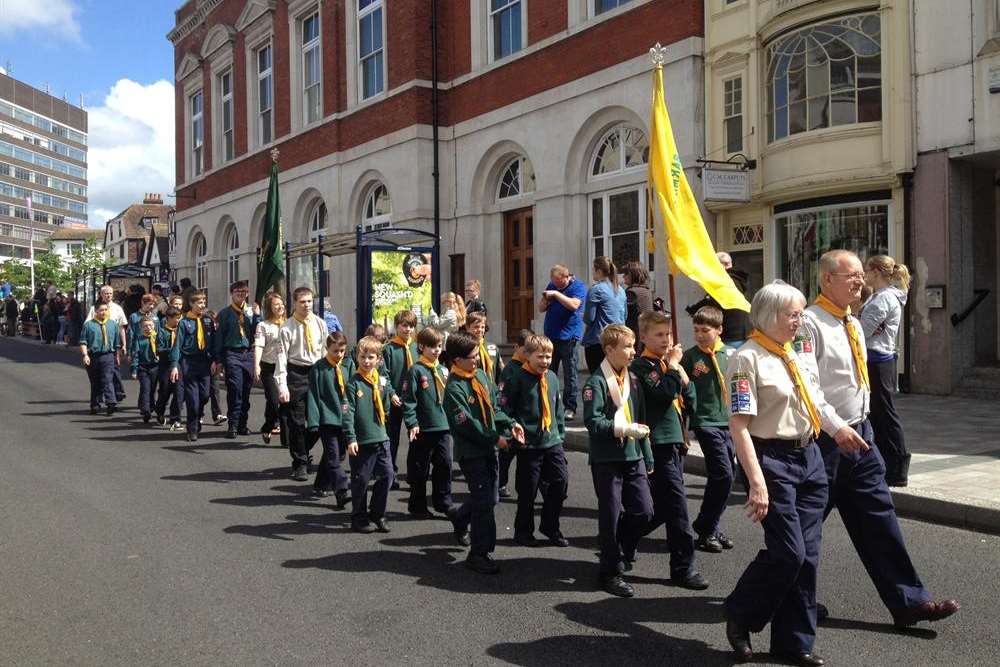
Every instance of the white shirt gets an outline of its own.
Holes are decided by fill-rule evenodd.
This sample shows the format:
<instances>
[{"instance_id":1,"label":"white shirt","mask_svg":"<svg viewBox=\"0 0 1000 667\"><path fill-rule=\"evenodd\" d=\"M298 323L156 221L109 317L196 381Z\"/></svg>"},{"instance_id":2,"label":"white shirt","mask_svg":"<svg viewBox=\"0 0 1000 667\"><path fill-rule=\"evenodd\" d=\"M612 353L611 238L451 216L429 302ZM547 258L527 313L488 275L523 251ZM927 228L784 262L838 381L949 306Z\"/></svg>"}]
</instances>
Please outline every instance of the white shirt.
<instances>
[{"instance_id":1,"label":"white shirt","mask_svg":"<svg viewBox=\"0 0 1000 667\"><path fill-rule=\"evenodd\" d=\"M844 426L856 424L866 418L870 408L870 391L860 383L847 332L843 322L817 305L812 305L806 309L793 347L821 387L827 404L825 409L820 411L825 431L833 433ZM862 355L866 360L864 336L860 322L852 316L849 323L859 336Z\"/></svg>"},{"instance_id":2,"label":"white shirt","mask_svg":"<svg viewBox=\"0 0 1000 667\"><path fill-rule=\"evenodd\" d=\"M280 336L281 344L275 362L275 382L280 392L287 392L287 368L288 364L300 366L311 366L326 355L325 344L328 333L327 325L323 319L311 314L306 324L310 327L313 345L312 351L307 348L303 325L298 322L294 317L290 317L281 328Z\"/></svg>"},{"instance_id":3,"label":"white shirt","mask_svg":"<svg viewBox=\"0 0 1000 667\"><path fill-rule=\"evenodd\" d=\"M265 363L275 364L281 349L281 327L273 322L262 320L257 326L255 334L254 345L262 350L260 360Z\"/></svg>"}]
</instances>

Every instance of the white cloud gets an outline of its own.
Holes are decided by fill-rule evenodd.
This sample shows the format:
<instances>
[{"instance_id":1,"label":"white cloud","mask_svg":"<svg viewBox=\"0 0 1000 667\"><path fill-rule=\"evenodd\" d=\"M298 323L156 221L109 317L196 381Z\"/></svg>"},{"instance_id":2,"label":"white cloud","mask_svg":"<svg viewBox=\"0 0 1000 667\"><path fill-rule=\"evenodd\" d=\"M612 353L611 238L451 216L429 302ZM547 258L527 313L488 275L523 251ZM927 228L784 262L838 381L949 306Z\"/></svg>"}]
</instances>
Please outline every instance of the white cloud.
<instances>
[{"instance_id":1,"label":"white cloud","mask_svg":"<svg viewBox=\"0 0 1000 667\"><path fill-rule=\"evenodd\" d=\"M89 117L88 175L89 179L89 223L91 227L103 227L105 222L131 204L142 200L144 193L173 193L175 180L174 161L174 88L172 83L162 80L146 86L127 79L121 79L114 85L101 106L88 109ZM166 197L164 203L174 203Z\"/></svg>"},{"instance_id":2,"label":"white cloud","mask_svg":"<svg viewBox=\"0 0 1000 667\"><path fill-rule=\"evenodd\" d=\"M75 42L81 42L81 28L76 16L79 10L74 0L0 0L0 34L8 33L12 34L27 30L43 30L60 35Z\"/></svg>"}]
</instances>

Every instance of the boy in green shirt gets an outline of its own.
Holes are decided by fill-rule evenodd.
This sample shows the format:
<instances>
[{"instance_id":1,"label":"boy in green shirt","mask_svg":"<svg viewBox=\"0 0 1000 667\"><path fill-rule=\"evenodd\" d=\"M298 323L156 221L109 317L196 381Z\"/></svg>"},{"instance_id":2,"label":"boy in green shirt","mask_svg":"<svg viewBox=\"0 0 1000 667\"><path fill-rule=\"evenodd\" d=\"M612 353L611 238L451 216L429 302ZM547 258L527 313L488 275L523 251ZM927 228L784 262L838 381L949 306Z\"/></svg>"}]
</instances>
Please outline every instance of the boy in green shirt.
<instances>
[{"instance_id":1,"label":"boy in green shirt","mask_svg":"<svg viewBox=\"0 0 1000 667\"><path fill-rule=\"evenodd\" d=\"M443 342L442 334L429 326L416 335L420 358L406 373L402 382L403 418L408 431L409 447L407 458L407 477L410 488L408 510L411 515L421 518L431 518L427 507L426 484L432 464L432 503L435 511L446 514L451 510L453 504L451 492L452 441L443 403L448 373L439 363Z\"/></svg>"},{"instance_id":2,"label":"boy in green shirt","mask_svg":"<svg viewBox=\"0 0 1000 667\"><path fill-rule=\"evenodd\" d=\"M343 509L347 504L349 483L342 466L348 448L343 431L343 423L348 410L347 383L355 373L354 361L346 357L347 339L340 331L328 335L326 342L326 355L310 368L308 379L308 392L306 398L306 426L308 431L318 431L323 451L314 483L314 494L320 498L335 494L337 509Z\"/></svg>"},{"instance_id":3,"label":"boy in green shirt","mask_svg":"<svg viewBox=\"0 0 1000 667\"><path fill-rule=\"evenodd\" d=\"M131 343L131 378L139 381L138 407L144 423L149 424L155 403L155 396L157 389L157 383L159 359L158 336L158 322L155 314L149 314L141 320L138 330Z\"/></svg>"},{"instance_id":4,"label":"boy in green shirt","mask_svg":"<svg viewBox=\"0 0 1000 667\"><path fill-rule=\"evenodd\" d=\"M502 391L504 384L520 370L525 360L523 347L528 337L535 334L529 329L521 329L513 345L513 351L510 363L504 366L499 376L498 389ZM498 474L499 498L507 498L511 496L508 489L510 466L516 456L513 448L499 451L498 458L499 470ZM539 490L545 496L545 483L544 479L540 481Z\"/></svg>"},{"instance_id":5,"label":"boy in green shirt","mask_svg":"<svg viewBox=\"0 0 1000 667\"><path fill-rule=\"evenodd\" d=\"M732 540L718 530L721 517L725 509L734 478L733 463L735 453L728 426L729 412L725 394L727 385L724 379L726 371L729 351L721 341L723 316L722 311L712 306L704 306L693 315L693 325L696 345L686 350L680 362L695 388L696 399L691 418L691 424L704 455L707 477L703 499L699 513L692 526L697 535L696 548L709 553L719 553L734 546Z\"/></svg>"},{"instance_id":6,"label":"boy in green shirt","mask_svg":"<svg viewBox=\"0 0 1000 667\"><path fill-rule=\"evenodd\" d=\"M94 319L85 321L81 334L80 347L83 363L87 371L91 386L90 399L90 414L96 414L103 400L108 417L116 411L117 403L113 382L113 375L119 353L120 335L118 322L109 318L109 307L107 303L100 302L95 306Z\"/></svg>"},{"instance_id":7,"label":"boy in green shirt","mask_svg":"<svg viewBox=\"0 0 1000 667\"><path fill-rule=\"evenodd\" d=\"M397 312L394 318L394 335L383 348L382 355L385 373L395 393L401 396L404 378L416 361L418 354L417 345L410 339L417 322L416 314L408 309ZM399 485L396 476L398 476L397 455L403 418L401 407L391 406L389 412L387 430L390 444L392 467L395 474L391 489L398 489Z\"/></svg>"}]
</instances>

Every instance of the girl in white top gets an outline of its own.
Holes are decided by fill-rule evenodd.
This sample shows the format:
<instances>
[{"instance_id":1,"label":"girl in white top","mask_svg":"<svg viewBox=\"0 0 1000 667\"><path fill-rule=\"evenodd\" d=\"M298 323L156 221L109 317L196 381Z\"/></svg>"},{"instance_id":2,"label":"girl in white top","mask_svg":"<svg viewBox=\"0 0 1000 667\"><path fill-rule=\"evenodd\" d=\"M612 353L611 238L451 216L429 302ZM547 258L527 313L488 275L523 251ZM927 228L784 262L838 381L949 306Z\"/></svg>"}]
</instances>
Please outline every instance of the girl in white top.
<instances>
[{"instance_id":1,"label":"girl in white top","mask_svg":"<svg viewBox=\"0 0 1000 667\"><path fill-rule=\"evenodd\" d=\"M281 420L277 386L274 380L275 365L281 348L280 330L286 318L286 310L283 296L273 292L265 296L262 321L257 325L254 340L254 379L262 385L266 399L265 421L261 429L261 434L265 444L269 444L272 433ZM287 446L287 429L282 427L280 433L282 447Z\"/></svg>"}]
</instances>

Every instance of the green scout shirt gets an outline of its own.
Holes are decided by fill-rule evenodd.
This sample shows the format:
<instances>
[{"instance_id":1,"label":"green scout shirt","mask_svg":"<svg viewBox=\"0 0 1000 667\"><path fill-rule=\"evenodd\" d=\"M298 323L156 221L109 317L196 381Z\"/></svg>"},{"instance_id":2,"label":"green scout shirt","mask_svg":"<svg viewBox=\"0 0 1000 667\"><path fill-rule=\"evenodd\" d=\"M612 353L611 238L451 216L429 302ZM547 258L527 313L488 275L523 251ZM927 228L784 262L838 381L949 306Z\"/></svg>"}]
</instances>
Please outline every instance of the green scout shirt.
<instances>
[{"instance_id":1,"label":"green scout shirt","mask_svg":"<svg viewBox=\"0 0 1000 667\"><path fill-rule=\"evenodd\" d=\"M729 427L729 410L723 399L722 389L719 383L718 375L714 369L711 356L696 345L685 351L680 363L685 370L695 390L694 406L689 405L691 413L691 428L712 427ZM725 376L730 348L723 347L715 354L721 373Z\"/></svg>"},{"instance_id":2,"label":"green scout shirt","mask_svg":"<svg viewBox=\"0 0 1000 667\"><path fill-rule=\"evenodd\" d=\"M158 364L158 359L159 347L157 347L157 354L154 354L149 339L145 336L140 335L132 344L131 363L131 371L133 375L138 373L139 366L143 365L147 367Z\"/></svg>"},{"instance_id":3,"label":"green scout shirt","mask_svg":"<svg viewBox=\"0 0 1000 667\"><path fill-rule=\"evenodd\" d=\"M347 385L347 393L348 411L344 418L342 428L348 443L357 442L359 446L378 444L388 441L388 437L385 424L378 421L373 398L373 388L355 372ZM386 421L391 407L391 398L396 395L387 378L379 376L379 385Z\"/></svg>"},{"instance_id":4,"label":"green scout shirt","mask_svg":"<svg viewBox=\"0 0 1000 667\"><path fill-rule=\"evenodd\" d=\"M105 344L100 324L95 320L87 320L84 324L81 335L81 345L87 347L88 353L97 353L114 352L118 350L120 342L119 325L114 320L108 319L105 324L107 344Z\"/></svg>"},{"instance_id":5,"label":"green scout shirt","mask_svg":"<svg viewBox=\"0 0 1000 667\"><path fill-rule=\"evenodd\" d=\"M512 358L508 364L504 366L504 367L500 374L498 386L501 389L506 382L518 371L521 369L523 362L520 360Z\"/></svg>"},{"instance_id":6,"label":"green scout shirt","mask_svg":"<svg viewBox=\"0 0 1000 667\"><path fill-rule=\"evenodd\" d=\"M396 394L402 394L402 383L406 370L406 357L404 347L390 341L383 347L384 370ZM408 345L410 349L412 362L415 366L419 358L419 353L416 344L411 341Z\"/></svg>"},{"instance_id":7,"label":"green scout shirt","mask_svg":"<svg viewBox=\"0 0 1000 667\"><path fill-rule=\"evenodd\" d=\"M181 320L178 326L177 345L179 356L186 357L194 357L203 356L213 361L214 334L215 330L214 323L209 317L202 315L201 317L205 342L204 350L199 349L197 339L197 321L189 318L185 315Z\"/></svg>"},{"instance_id":8,"label":"green scout shirt","mask_svg":"<svg viewBox=\"0 0 1000 667\"><path fill-rule=\"evenodd\" d=\"M234 304L230 304L218 313L218 325L214 340L214 350L215 358L221 361L225 350L232 349L246 349L252 347L255 328L261 319L259 315L254 315L250 306L246 303L243 308L243 332L241 336L239 314L234 308Z\"/></svg>"},{"instance_id":9,"label":"green scout shirt","mask_svg":"<svg viewBox=\"0 0 1000 667\"><path fill-rule=\"evenodd\" d=\"M512 424L511 418L498 407L497 394L495 387L482 370L477 368L476 373L479 380L491 394L491 402L495 409L492 423L484 423L477 397L472 387L471 380L458 377L455 373L450 374L445 392L444 407L453 439L456 460L469 459L494 455L497 450L497 441L502 436L508 438Z\"/></svg>"},{"instance_id":10,"label":"green scout shirt","mask_svg":"<svg viewBox=\"0 0 1000 667\"><path fill-rule=\"evenodd\" d=\"M492 372L488 377L494 386L498 386L501 381L503 371L505 367L504 363L499 352L499 347L493 344L488 341L484 341L485 343L487 354L491 359L493 364ZM484 365L481 362L479 367L485 371Z\"/></svg>"},{"instance_id":11,"label":"green scout shirt","mask_svg":"<svg viewBox=\"0 0 1000 667\"><path fill-rule=\"evenodd\" d=\"M157 345L159 360L161 364L175 364L179 355L179 348L177 348L177 342L179 338L179 334L178 329L175 329L172 336L171 331L164 326L160 326L158 330L157 341ZM167 321L163 318L162 322Z\"/></svg>"},{"instance_id":12,"label":"green scout shirt","mask_svg":"<svg viewBox=\"0 0 1000 667\"><path fill-rule=\"evenodd\" d=\"M419 426L421 433L449 431L449 425L443 406L443 390L439 388L434 376L435 371L422 363L416 362L404 376L402 384L403 417L407 430ZM448 373L442 365L438 365L436 372L443 382L447 383Z\"/></svg>"},{"instance_id":13,"label":"green scout shirt","mask_svg":"<svg viewBox=\"0 0 1000 667\"><path fill-rule=\"evenodd\" d=\"M541 421L542 398L540 391L540 378L521 367L509 376L500 389L499 405L512 420L522 425L525 431L525 447L535 449L546 449L563 443L565 438L564 408L558 378L551 370L547 370L548 398L551 414L552 422L548 430L543 432Z\"/></svg>"},{"instance_id":14,"label":"green scout shirt","mask_svg":"<svg viewBox=\"0 0 1000 667\"><path fill-rule=\"evenodd\" d=\"M583 389L584 419L589 438L589 463L630 462L644 459L647 470L653 470L653 457L648 437L639 440L632 438L617 438L614 433L614 418L617 408L609 393L607 382L602 372L598 371L589 378ZM643 392L639 389L637 378L629 372L630 389L629 406L634 422L645 423L646 413Z\"/></svg>"},{"instance_id":15,"label":"green scout shirt","mask_svg":"<svg viewBox=\"0 0 1000 667\"><path fill-rule=\"evenodd\" d=\"M683 390L680 376L676 371L668 370L664 375L658 361L644 357L636 357L629 369L637 376L646 406L646 424L651 428L650 438L652 445L684 443L684 435L680 418L672 402L681 396L686 405L694 401L694 391L690 383Z\"/></svg>"},{"instance_id":16,"label":"green scout shirt","mask_svg":"<svg viewBox=\"0 0 1000 667\"><path fill-rule=\"evenodd\" d=\"M316 430L321 426L342 427L344 416L348 411L347 394L349 382L355 373L354 361L347 357L341 361L341 373L345 384L344 393L341 393L334 367L325 356L311 367L308 378L309 389L306 398L306 422L308 430Z\"/></svg>"}]
</instances>

